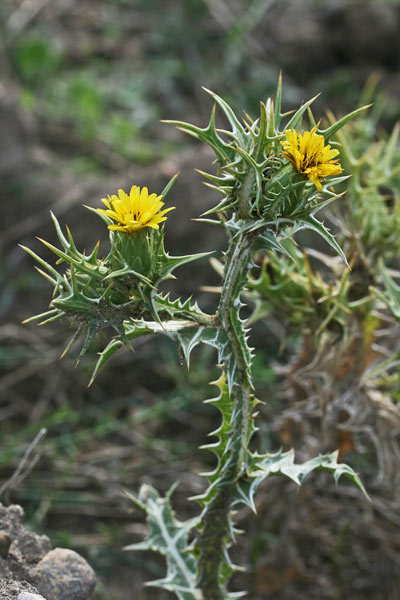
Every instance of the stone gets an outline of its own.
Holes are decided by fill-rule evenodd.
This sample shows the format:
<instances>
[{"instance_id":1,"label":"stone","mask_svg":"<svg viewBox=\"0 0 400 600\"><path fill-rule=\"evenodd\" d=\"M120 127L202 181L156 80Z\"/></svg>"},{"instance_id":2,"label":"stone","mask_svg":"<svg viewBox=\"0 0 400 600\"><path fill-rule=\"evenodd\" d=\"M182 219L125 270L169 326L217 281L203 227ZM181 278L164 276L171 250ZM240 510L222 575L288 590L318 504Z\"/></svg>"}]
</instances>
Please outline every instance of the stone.
<instances>
[{"instance_id":1,"label":"stone","mask_svg":"<svg viewBox=\"0 0 400 600\"><path fill-rule=\"evenodd\" d=\"M7 543L7 536L9 536L11 543L8 552L19 559L23 558L28 563L37 562L52 548L49 539L45 536L40 536L26 529L23 524L24 512L20 506L16 505L11 505L7 507L0 504L0 532L2 536L2 546L5 551Z\"/></svg>"},{"instance_id":2,"label":"stone","mask_svg":"<svg viewBox=\"0 0 400 600\"><path fill-rule=\"evenodd\" d=\"M10 578L6 577L0 577L0 600L19 600L19 594L24 592L28 592L32 595L37 596L40 600L44 600L43 597L38 594L38 590L33 586L26 581L16 581Z\"/></svg>"},{"instance_id":3,"label":"stone","mask_svg":"<svg viewBox=\"0 0 400 600\"><path fill-rule=\"evenodd\" d=\"M20 506L14 505L7 507L0 504L0 600L88 600L94 590L96 579L94 572L85 560L72 550L58 548L52 551L49 539L45 536L40 536L24 527L23 523L24 513Z\"/></svg>"},{"instance_id":4,"label":"stone","mask_svg":"<svg viewBox=\"0 0 400 600\"><path fill-rule=\"evenodd\" d=\"M52 600L88 600L93 593L96 583L96 577L94 572L84 558L74 551L62 548L56 548L46 554L37 565L32 573L33 577L33 583L42 595Z\"/></svg>"},{"instance_id":5,"label":"stone","mask_svg":"<svg viewBox=\"0 0 400 600\"><path fill-rule=\"evenodd\" d=\"M9 550L11 543L11 538L9 534L4 531L0 531L0 557L5 559L8 555Z\"/></svg>"},{"instance_id":6,"label":"stone","mask_svg":"<svg viewBox=\"0 0 400 600\"><path fill-rule=\"evenodd\" d=\"M24 515L23 509L17 505L11 505L7 507L0 504L0 579L5 578L17 581L31 581L30 573L32 566L36 565L51 549L51 545L49 539L45 536L39 536L25 527L23 523ZM0 595L1 600L3 600L3 596Z\"/></svg>"}]
</instances>

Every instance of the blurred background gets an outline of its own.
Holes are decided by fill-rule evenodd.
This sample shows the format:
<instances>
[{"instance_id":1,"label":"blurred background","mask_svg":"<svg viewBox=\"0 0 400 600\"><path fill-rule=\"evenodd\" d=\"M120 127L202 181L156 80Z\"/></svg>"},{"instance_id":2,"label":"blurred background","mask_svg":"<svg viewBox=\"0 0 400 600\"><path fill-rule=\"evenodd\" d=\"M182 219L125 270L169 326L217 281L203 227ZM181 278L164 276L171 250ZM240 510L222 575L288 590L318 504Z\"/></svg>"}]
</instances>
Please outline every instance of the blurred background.
<instances>
[{"instance_id":1,"label":"blurred background","mask_svg":"<svg viewBox=\"0 0 400 600\"><path fill-rule=\"evenodd\" d=\"M78 246L90 250L99 239L106 245L105 226L82 205L99 206L100 197L137 183L159 194L172 174L182 171L167 201L177 207L167 221L167 246L172 255L224 248L224 241L212 227L191 221L215 202L213 192L204 186L194 169L210 170L211 153L160 119L175 119L206 125L212 104L202 85L221 95L239 112L257 115L259 101L274 93L280 69L284 80L284 108L290 110L321 91L313 113L321 119L329 107L337 116L358 107L365 82L374 76L385 101L380 127L390 130L400 115L400 2L391 0L1 0L0 9L0 162L2 218L0 224L0 486L2 503L21 503L32 528L51 537L52 543L77 550L88 559L99 577L97 600L168 600L169 593L142 587L144 581L162 576L164 564L152 555L123 553L122 546L139 540L144 530L142 515L133 513L120 493L123 488L136 491L142 482L150 482L164 492L177 477L181 482L175 495L177 511L183 518L195 514L198 508L184 499L200 491L203 484L198 474L212 464L212 456L197 449L219 421L215 410L201 402L213 393L207 383L215 377L213 351L199 348L188 373L172 343L164 339L136 343L134 354L122 350L87 389L96 354L107 342L101 337L78 366L74 355L58 360L72 333L66 322L45 326L21 325L21 321L48 308L51 287L34 271L33 260L17 246L22 243L52 260L35 236L56 242L49 210L70 227ZM234 579L233 587L248 589L250 599L399 599L400 548L398 503L382 480L378 488L386 498L372 508L354 489L329 487L323 477L315 476L297 494L287 481L268 482L260 493L257 518L241 510L237 524L246 531L233 553L249 572ZM273 334L267 324L257 327L255 373L258 396L266 402L260 420L259 442L265 449L278 449L286 437L268 424L277 420L284 402L274 364L286 359L279 351L281 325L276 315ZM218 285L218 278L206 260L178 272L173 294L194 294L204 310L215 310L216 297L202 291L202 286ZM352 456L348 459L363 476L374 481L377 467L370 455ZM20 461L43 427L47 430L28 457L26 470L10 481Z\"/></svg>"}]
</instances>

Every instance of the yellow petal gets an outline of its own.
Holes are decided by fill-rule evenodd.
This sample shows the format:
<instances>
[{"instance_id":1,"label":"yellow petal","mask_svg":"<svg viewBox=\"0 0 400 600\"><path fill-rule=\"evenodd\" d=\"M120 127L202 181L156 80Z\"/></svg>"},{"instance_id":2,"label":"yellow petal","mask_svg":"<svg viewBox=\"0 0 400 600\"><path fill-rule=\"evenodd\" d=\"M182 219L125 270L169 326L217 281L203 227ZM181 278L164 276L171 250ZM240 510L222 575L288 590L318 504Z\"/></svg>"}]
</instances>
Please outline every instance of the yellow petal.
<instances>
[{"instance_id":1,"label":"yellow petal","mask_svg":"<svg viewBox=\"0 0 400 600\"><path fill-rule=\"evenodd\" d=\"M174 208L173 206L163 210L164 204L162 201L163 196L154 193L149 194L147 187L140 188L137 186L132 186L128 195L124 190L119 189L117 195L108 196L107 200L103 198L102 201L108 209L97 209L101 214L105 214L116 222L108 227L115 231L122 231L126 233L133 233L146 227L150 227L154 229L159 229L158 223L162 222L166 220L165 214Z\"/></svg>"}]
</instances>

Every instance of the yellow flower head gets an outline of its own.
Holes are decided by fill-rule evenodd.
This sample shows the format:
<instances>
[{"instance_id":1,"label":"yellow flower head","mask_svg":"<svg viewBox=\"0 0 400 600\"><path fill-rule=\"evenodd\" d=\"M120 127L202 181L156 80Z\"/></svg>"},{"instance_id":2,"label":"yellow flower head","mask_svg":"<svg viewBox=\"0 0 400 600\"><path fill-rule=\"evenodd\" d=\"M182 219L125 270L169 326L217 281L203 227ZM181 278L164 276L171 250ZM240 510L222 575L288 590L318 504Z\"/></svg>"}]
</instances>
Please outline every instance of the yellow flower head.
<instances>
[{"instance_id":1,"label":"yellow flower head","mask_svg":"<svg viewBox=\"0 0 400 600\"><path fill-rule=\"evenodd\" d=\"M118 195L113 195L101 200L108 209L96 209L117 222L108 226L109 230L120 231L130 234L134 233L148 227L155 229L159 229L159 224L167 219L164 215L176 207L170 207L163 210L159 210L165 205L162 201L162 195L157 196L155 193L149 195L147 186L141 189L137 186L132 186L129 195L121 189L118 190Z\"/></svg>"},{"instance_id":2,"label":"yellow flower head","mask_svg":"<svg viewBox=\"0 0 400 600\"><path fill-rule=\"evenodd\" d=\"M318 190L322 192L322 185L320 180L328 176L337 175L342 172L342 168L337 157L340 152L336 149L332 149L330 145L325 145L323 136L316 133L316 126L310 131L306 131L302 134L293 129L285 130L286 139L281 142L284 149L283 154L294 166L298 173L307 176L310 181L315 184Z\"/></svg>"}]
</instances>

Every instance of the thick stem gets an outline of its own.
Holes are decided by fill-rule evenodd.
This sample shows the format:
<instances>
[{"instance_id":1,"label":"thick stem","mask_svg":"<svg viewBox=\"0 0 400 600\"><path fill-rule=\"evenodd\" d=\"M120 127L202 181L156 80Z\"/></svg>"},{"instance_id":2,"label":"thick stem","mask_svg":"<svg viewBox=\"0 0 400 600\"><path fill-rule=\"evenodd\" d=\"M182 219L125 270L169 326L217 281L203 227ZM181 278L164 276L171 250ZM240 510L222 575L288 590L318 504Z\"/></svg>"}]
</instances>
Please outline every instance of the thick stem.
<instances>
[{"instance_id":1,"label":"thick stem","mask_svg":"<svg viewBox=\"0 0 400 600\"><path fill-rule=\"evenodd\" d=\"M238 213L240 218L245 219L249 219L249 200L255 181L254 172L250 171L246 174L241 188L238 193L239 201L239 211Z\"/></svg>"},{"instance_id":2,"label":"thick stem","mask_svg":"<svg viewBox=\"0 0 400 600\"><path fill-rule=\"evenodd\" d=\"M197 586L201 591L204 600L225 600L225 591L221 589L220 578L220 570L225 558L226 539L229 532L229 515L231 508L231 492L230 485L222 486L210 505L204 514L203 521L203 528L197 541L200 551L198 562L198 577Z\"/></svg>"},{"instance_id":3,"label":"thick stem","mask_svg":"<svg viewBox=\"0 0 400 600\"><path fill-rule=\"evenodd\" d=\"M235 417L232 435L233 439L233 448L238 447L238 456L234 458L236 476L239 476L243 469L243 455L247 447L249 415L249 399L252 386L250 369L245 352L246 335L239 317L239 312L241 304L240 297L243 288L247 281L247 276L251 262L251 248L254 237L253 233L241 236L239 240L231 241L232 251L227 253L228 264L226 270L219 308L220 325L227 335L235 361L237 374L233 389L234 397L234 411Z\"/></svg>"},{"instance_id":4,"label":"thick stem","mask_svg":"<svg viewBox=\"0 0 400 600\"><path fill-rule=\"evenodd\" d=\"M198 587L202 592L204 600L225 600L226 593L221 582L221 569L226 560L226 550L231 538L231 518L232 500L235 486L246 465L251 387L250 366L246 356L245 341L245 332L239 317L240 304L240 294L246 282L251 258L252 234L244 234L238 239L231 240L228 250L219 310L219 326L224 331L229 342L229 352L234 356L235 374L232 389L233 402L232 427L228 444L229 450L220 471L216 487L217 493L203 511L202 528L197 543L199 549L198 570Z\"/></svg>"}]
</instances>

